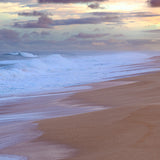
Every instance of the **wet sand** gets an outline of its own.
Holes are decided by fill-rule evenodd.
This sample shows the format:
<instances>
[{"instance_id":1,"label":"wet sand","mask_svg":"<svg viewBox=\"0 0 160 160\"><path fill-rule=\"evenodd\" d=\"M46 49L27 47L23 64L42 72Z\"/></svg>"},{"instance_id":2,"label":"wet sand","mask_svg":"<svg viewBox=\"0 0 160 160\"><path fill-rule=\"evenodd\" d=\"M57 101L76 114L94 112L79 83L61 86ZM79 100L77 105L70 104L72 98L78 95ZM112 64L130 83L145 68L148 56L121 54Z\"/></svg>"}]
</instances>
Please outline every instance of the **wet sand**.
<instances>
[{"instance_id":1,"label":"wet sand","mask_svg":"<svg viewBox=\"0 0 160 160\"><path fill-rule=\"evenodd\" d=\"M66 99L66 103L87 105L94 106L98 106L111 107L111 109L72 116L39 121L39 129L43 131L43 135L35 141L43 141L53 144L64 144L69 147L74 148L76 151L72 157L66 160L118 160L143 160L160 159L159 147L160 147L160 93L160 72L156 72L134 77L122 79L119 81L134 81L135 83L107 88L104 87L100 89L93 88L92 90L81 92L75 94Z\"/></svg>"},{"instance_id":2,"label":"wet sand","mask_svg":"<svg viewBox=\"0 0 160 160\"><path fill-rule=\"evenodd\" d=\"M75 105L71 106L61 102L63 99L68 97L71 94L67 92L62 94L53 93L51 94L37 95L26 97L18 97L18 99L10 98L4 98L3 103L1 100L0 109L1 113L0 118L0 160L45 160L55 160L62 159L69 156L74 152L74 149L65 145L54 144L48 143L35 142L34 140L42 134L37 128L37 123L34 122L36 121L49 118L61 117L73 115L80 114L97 110L104 109L97 107L76 107Z\"/></svg>"}]
</instances>

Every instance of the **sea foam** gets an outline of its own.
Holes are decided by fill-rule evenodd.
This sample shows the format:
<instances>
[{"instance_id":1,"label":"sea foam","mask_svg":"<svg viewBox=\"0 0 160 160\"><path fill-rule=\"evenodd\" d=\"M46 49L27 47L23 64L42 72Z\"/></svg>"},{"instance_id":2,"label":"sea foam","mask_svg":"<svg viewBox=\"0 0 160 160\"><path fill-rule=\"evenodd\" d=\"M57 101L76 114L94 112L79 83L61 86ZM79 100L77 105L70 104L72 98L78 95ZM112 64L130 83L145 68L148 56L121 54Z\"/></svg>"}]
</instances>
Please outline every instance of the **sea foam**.
<instances>
[{"instance_id":1,"label":"sea foam","mask_svg":"<svg viewBox=\"0 0 160 160\"><path fill-rule=\"evenodd\" d=\"M0 160L27 160L27 158L13 155L0 155Z\"/></svg>"},{"instance_id":2,"label":"sea foam","mask_svg":"<svg viewBox=\"0 0 160 160\"><path fill-rule=\"evenodd\" d=\"M44 91L61 89L65 87L82 84L93 82L96 82L113 79L118 76L122 76L145 71L130 70L127 71L128 64L129 65L141 63L148 61L148 55L144 54L136 53L121 53L113 54L97 55L75 56L65 56L58 54L43 56L35 57L34 54L25 53L21 52L21 55L30 56L29 59L6 60L0 61L0 97L4 96L8 96L20 94L27 94L33 92ZM16 53L11 54L16 56Z\"/></svg>"},{"instance_id":3,"label":"sea foam","mask_svg":"<svg viewBox=\"0 0 160 160\"><path fill-rule=\"evenodd\" d=\"M29 58L33 58L38 57L38 56L32 53L24 52L12 52L7 54L10 54L8 55L16 56L20 56Z\"/></svg>"}]
</instances>

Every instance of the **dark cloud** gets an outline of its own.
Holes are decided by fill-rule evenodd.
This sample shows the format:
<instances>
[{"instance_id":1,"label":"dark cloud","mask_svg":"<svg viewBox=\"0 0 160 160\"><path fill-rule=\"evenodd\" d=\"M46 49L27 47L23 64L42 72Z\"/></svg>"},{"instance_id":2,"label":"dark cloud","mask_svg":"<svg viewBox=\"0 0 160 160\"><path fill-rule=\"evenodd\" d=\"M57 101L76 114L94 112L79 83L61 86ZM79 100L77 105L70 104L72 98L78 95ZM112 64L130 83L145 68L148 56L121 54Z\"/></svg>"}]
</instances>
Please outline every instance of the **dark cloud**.
<instances>
[{"instance_id":1,"label":"dark cloud","mask_svg":"<svg viewBox=\"0 0 160 160\"><path fill-rule=\"evenodd\" d=\"M51 46L51 45L50 41L46 39L46 36L50 35L50 32L45 31L41 31L37 32L38 31L28 32L24 33L15 31L16 30L4 29L0 29L0 52L2 51L9 52L7 51L12 51L23 50L34 50L36 48L37 50L41 50L44 46L46 50Z\"/></svg>"},{"instance_id":2,"label":"dark cloud","mask_svg":"<svg viewBox=\"0 0 160 160\"><path fill-rule=\"evenodd\" d=\"M33 0L22 0L24 1L20 0L0 0L0 2L6 3L10 2L15 3L32 3Z\"/></svg>"},{"instance_id":3,"label":"dark cloud","mask_svg":"<svg viewBox=\"0 0 160 160\"><path fill-rule=\"evenodd\" d=\"M160 16L160 14L154 14L150 12L136 12L128 13L114 12L91 12L93 13L89 13L96 16L109 16L109 17L113 16L117 16L122 18L137 17L143 17L141 18L146 17L153 17Z\"/></svg>"},{"instance_id":4,"label":"dark cloud","mask_svg":"<svg viewBox=\"0 0 160 160\"><path fill-rule=\"evenodd\" d=\"M99 24L105 22L112 22L116 23L120 22L120 21L119 17L115 16L109 16L95 17L91 17L75 19L70 19L54 20L52 19L47 16L42 16L37 20L39 21L32 22L34 21L30 21L25 23L20 23L16 22L14 25L14 27L25 28L52 28L54 26L67 25L84 24Z\"/></svg>"},{"instance_id":5,"label":"dark cloud","mask_svg":"<svg viewBox=\"0 0 160 160\"><path fill-rule=\"evenodd\" d=\"M95 38L99 38L104 37L110 35L108 33L102 34L90 34L84 33L80 33L74 36L75 38L86 39Z\"/></svg>"},{"instance_id":6,"label":"dark cloud","mask_svg":"<svg viewBox=\"0 0 160 160\"><path fill-rule=\"evenodd\" d=\"M124 37L124 35L122 34L114 34L113 37Z\"/></svg>"},{"instance_id":7,"label":"dark cloud","mask_svg":"<svg viewBox=\"0 0 160 160\"><path fill-rule=\"evenodd\" d=\"M101 7L99 3L91 3L93 4L89 4L88 7L92 9L103 9L105 8Z\"/></svg>"},{"instance_id":8,"label":"dark cloud","mask_svg":"<svg viewBox=\"0 0 160 160\"><path fill-rule=\"evenodd\" d=\"M75 19L69 18L71 19L65 19L55 20L51 19L48 15L42 15L37 21L19 22L14 23L14 27L25 28L52 28L53 26L68 25L72 25L79 24L77 25L84 24L98 24L106 22L112 23L112 25L116 23L121 24L123 24L123 20L127 18L137 17L142 18L147 17L151 17L160 16L160 14L153 14L149 12L134 12L130 13L108 12L93 12L89 14L93 16L82 18Z\"/></svg>"},{"instance_id":9,"label":"dark cloud","mask_svg":"<svg viewBox=\"0 0 160 160\"><path fill-rule=\"evenodd\" d=\"M131 44L135 46L140 45L140 46L144 45L153 44L156 42L152 41L152 39L131 39L126 41L130 44Z\"/></svg>"},{"instance_id":10,"label":"dark cloud","mask_svg":"<svg viewBox=\"0 0 160 160\"><path fill-rule=\"evenodd\" d=\"M18 13L18 15L23 16L39 16L52 15L51 13L42 12L38 11L35 11L31 12L22 12Z\"/></svg>"},{"instance_id":11,"label":"dark cloud","mask_svg":"<svg viewBox=\"0 0 160 160\"><path fill-rule=\"evenodd\" d=\"M50 35L50 32L44 31L42 31L41 34L41 36L46 36Z\"/></svg>"},{"instance_id":12,"label":"dark cloud","mask_svg":"<svg viewBox=\"0 0 160 160\"><path fill-rule=\"evenodd\" d=\"M148 1L151 7L160 7L160 0L150 0Z\"/></svg>"},{"instance_id":13,"label":"dark cloud","mask_svg":"<svg viewBox=\"0 0 160 160\"><path fill-rule=\"evenodd\" d=\"M22 34L21 34L18 32L14 30L6 29L1 29L0 32L0 42L3 42L8 44L9 42L9 44L22 43L27 41L25 40L30 41L34 39L37 39L37 36L39 39L43 39L43 38L50 35L50 32L46 31L37 32L37 31L30 32Z\"/></svg>"},{"instance_id":14,"label":"dark cloud","mask_svg":"<svg viewBox=\"0 0 160 160\"><path fill-rule=\"evenodd\" d=\"M156 33L160 33L160 29L157 29L153 30L145 30L144 32Z\"/></svg>"},{"instance_id":15,"label":"dark cloud","mask_svg":"<svg viewBox=\"0 0 160 160\"><path fill-rule=\"evenodd\" d=\"M37 38L40 39L46 37L50 35L50 32L46 31L36 32L38 31L34 31L29 33L24 33L21 38L22 39L26 41L26 40L37 39Z\"/></svg>"},{"instance_id":16,"label":"dark cloud","mask_svg":"<svg viewBox=\"0 0 160 160\"><path fill-rule=\"evenodd\" d=\"M1 29L0 32L0 41L12 42L10 41L14 42L18 42L20 40L19 35L19 33L13 30L7 29Z\"/></svg>"},{"instance_id":17,"label":"dark cloud","mask_svg":"<svg viewBox=\"0 0 160 160\"><path fill-rule=\"evenodd\" d=\"M39 21L34 22L30 22L30 21L26 23L22 23L21 25L21 23L17 23L17 21L14 25L14 27L23 28L51 28L51 26L53 22L53 20L47 16L45 15L41 16L38 20Z\"/></svg>"},{"instance_id":18,"label":"dark cloud","mask_svg":"<svg viewBox=\"0 0 160 160\"><path fill-rule=\"evenodd\" d=\"M133 17L143 17L141 18L146 17L155 17L160 16L160 14L154 14L150 12L133 12L135 13L131 13L130 16Z\"/></svg>"},{"instance_id":19,"label":"dark cloud","mask_svg":"<svg viewBox=\"0 0 160 160\"><path fill-rule=\"evenodd\" d=\"M118 17L115 16L111 17L105 16L103 17L89 17L85 18L73 19L61 20L57 20L53 21L53 25L66 25L81 24L99 24L105 22L119 22L119 21Z\"/></svg>"},{"instance_id":20,"label":"dark cloud","mask_svg":"<svg viewBox=\"0 0 160 160\"><path fill-rule=\"evenodd\" d=\"M102 2L106 0L38 0L39 3L82 3L95 2Z\"/></svg>"},{"instance_id":21,"label":"dark cloud","mask_svg":"<svg viewBox=\"0 0 160 160\"><path fill-rule=\"evenodd\" d=\"M34 37L41 36L46 36L50 35L50 32L46 31L39 32L35 31L31 32L30 35Z\"/></svg>"}]
</instances>

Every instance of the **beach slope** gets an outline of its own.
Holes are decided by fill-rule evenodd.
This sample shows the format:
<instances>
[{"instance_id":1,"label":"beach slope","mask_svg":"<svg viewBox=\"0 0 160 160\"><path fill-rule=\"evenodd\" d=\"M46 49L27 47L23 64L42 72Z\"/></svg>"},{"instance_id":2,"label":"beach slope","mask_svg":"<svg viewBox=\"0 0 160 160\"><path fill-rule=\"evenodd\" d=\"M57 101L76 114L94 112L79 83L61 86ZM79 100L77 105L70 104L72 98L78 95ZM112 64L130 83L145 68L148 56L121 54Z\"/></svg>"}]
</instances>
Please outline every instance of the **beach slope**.
<instances>
[{"instance_id":1,"label":"beach slope","mask_svg":"<svg viewBox=\"0 0 160 160\"><path fill-rule=\"evenodd\" d=\"M100 89L95 89L78 93L71 96L66 102L70 101L76 103L88 104L98 106L109 106L113 108L100 111L92 112L84 114L67 117L39 121L39 129L45 133L37 141L47 141L54 144L64 144L76 149L75 155L67 160L118 160L144 160L159 159L160 157L159 149L160 145L160 92L160 72L156 72L139 76L123 79L123 81L135 81L135 83L113 87Z\"/></svg>"}]
</instances>

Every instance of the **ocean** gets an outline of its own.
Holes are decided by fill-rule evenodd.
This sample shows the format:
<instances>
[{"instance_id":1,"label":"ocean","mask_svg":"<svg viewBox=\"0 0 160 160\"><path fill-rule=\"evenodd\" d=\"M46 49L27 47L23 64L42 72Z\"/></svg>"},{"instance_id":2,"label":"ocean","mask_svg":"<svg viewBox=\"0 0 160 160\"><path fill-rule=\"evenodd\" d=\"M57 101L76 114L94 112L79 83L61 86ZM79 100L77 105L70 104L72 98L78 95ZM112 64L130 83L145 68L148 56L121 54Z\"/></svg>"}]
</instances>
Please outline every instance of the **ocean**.
<instances>
[{"instance_id":1,"label":"ocean","mask_svg":"<svg viewBox=\"0 0 160 160\"><path fill-rule=\"evenodd\" d=\"M35 123L32 122L42 119L53 118L67 116L100 110L107 109L107 107L99 106L92 106L78 107L74 105L59 103L58 101L70 95L63 93L59 93L59 91L72 91L68 94L72 94L76 90L84 89L88 87L80 85L98 82L107 81L146 72L159 70L159 63L153 54L148 54L135 52L131 52L99 54L85 53L86 54L72 53L65 53L39 54L24 52L13 52L0 55L0 107L1 111L0 124L1 129L0 132L1 136L0 141L0 149L11 147L21 142L31 141L41 135L42 133L38 131ZM0 160L25 160L28 158L21 156L4 154L0 154Z\"/></svg>"},{"instance_id":2,"label":"ocean","mask_svg":"<svg viewBox=\"0 0 160 160\"><path fill-rule=\"evenodd\" d=\"M23 95L34 94L38 92L54 92L65 89L67 87L84 84L95 82L105 81L110 80L116 79L120 77L128 76L134 74L146 72L155 69L147 67L142 67L142 64L153 61L150 55L142 53L135 52L131 52L99 54L78 54L70 53L66 54L62 53L45 54L39 54L23 52L17 52L13 53L8 53L0 55L0 98L11 97L19 95Z\"/></svg>"}]
</instances>

